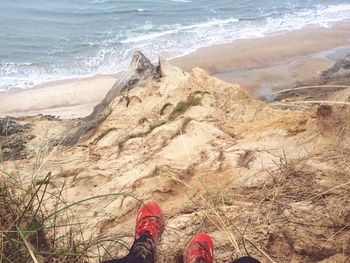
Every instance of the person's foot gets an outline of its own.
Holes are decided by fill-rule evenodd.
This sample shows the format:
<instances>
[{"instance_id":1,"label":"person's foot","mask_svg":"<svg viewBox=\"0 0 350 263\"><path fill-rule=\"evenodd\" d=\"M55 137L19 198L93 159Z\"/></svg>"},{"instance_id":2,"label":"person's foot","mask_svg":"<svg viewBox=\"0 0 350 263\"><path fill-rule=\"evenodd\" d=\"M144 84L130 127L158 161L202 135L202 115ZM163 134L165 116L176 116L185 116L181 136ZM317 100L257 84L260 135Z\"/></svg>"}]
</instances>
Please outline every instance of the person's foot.
<instances>
[{"instance_id":1,"label":"person's foot","mask_svg":"<svg viewBox=\"0 0 350 263\"><path fill-rule=\"evenodd\" d=\"M208 263L212 263L213 261L214 256L213 249L213 242L209 235L205 233L200 233L196 235L195 235L187 246L185 250L183 255L184 263L204 262Z\"/></svg>"},{"instance_id":2,"label":"person's foot","mask_svg":"<svg viewBox=\"0 0 350 263\"><path fill-rule=\"evenodd\" d=\"M153 201L149 201L141 205L139 209L136 221L135 236L137 240L146 230L150 235L151 235L156 243L157 243L164 230L165 223L164 216L160 207L157 202Z\"/></svg>"}]
</instances>

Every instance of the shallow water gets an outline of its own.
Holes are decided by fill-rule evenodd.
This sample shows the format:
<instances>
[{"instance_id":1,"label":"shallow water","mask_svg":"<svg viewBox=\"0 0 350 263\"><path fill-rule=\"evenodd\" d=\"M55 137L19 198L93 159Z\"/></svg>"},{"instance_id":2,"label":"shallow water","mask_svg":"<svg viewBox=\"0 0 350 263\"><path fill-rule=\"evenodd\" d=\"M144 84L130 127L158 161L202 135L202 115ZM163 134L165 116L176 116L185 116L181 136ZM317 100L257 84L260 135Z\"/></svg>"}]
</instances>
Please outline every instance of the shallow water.
<instances>
[{"instance_id":1,"label":"shallow water","mask_svg":"<svg viewBox=\"0 0 350 263\"><path fill-rule=\"evenodd\" d=\"M111 0L34 0L30 1L20 0L2 0L0 4L0 92L16 87L25 88L48 81L89 75L114 73L126 67L133 50L139 49L152 59L156 59L158 53L168 58L186 54L200 47L229 42L238 39L254 38L273 33L298 29L311 24L329 27L335 22L350 17L350 0L328 0L323 1L315 0L293 1L289 0L242 0L238 1L226 0L215 1L205 0L139 0L133 1Z\"/></svg>"}]
</instances>

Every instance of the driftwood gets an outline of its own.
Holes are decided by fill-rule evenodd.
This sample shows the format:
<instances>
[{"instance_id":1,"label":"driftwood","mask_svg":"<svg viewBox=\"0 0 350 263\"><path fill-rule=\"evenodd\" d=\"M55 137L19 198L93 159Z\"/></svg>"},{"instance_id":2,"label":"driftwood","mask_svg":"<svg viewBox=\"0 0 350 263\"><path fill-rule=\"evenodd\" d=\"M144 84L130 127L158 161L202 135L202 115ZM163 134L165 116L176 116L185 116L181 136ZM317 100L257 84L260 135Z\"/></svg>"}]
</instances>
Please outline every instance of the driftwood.
<instances>
[{"instance_id":1,"label":"driftwood","mask_svg":"<svg viewBox=\"0 0 350 263\"><path fill-rule=\"evenodd\" d=\"M103 100L99 104L95 106L92 113L88 116L79 120L78 122L61 145L68 146L76 144L80 139L88 137L100 123L104 121L112 111L110 104L117 96L127 92L136 86L142 85L152 79L160 78L160 72L159 67L154 66L140 51L136 51L133 56L129 69L124 73L120 80L118 80L108 92Z\"/></svg>"}]
</instances>

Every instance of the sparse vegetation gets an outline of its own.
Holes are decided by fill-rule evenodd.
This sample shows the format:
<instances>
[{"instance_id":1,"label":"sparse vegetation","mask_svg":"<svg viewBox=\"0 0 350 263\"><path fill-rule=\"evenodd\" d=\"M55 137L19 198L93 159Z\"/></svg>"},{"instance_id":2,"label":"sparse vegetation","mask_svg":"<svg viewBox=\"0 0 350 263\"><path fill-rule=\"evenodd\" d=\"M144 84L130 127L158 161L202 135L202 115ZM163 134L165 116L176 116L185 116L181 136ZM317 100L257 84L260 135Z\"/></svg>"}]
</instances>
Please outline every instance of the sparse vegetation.
<instances>
[{"instance_id":1,"label":"sparse vegetation","mask_svg":"<svg viewBox=\"0 0 350 263\"><path fill-rule=\"evenodd\" d=\"M317 262L330 257L336 253L346 253L344 243L348 240L347 236L350 226L348 219L349 215L348 197L350 193L349 180L330 189L317 182L317 175L306 167L303 160L291 161L285 155L280 157L280 162L275 163L276 169L267 171L270 176L262 186L227 189L223 189L212 175L201 175L201 180L194 185L176 175L168 175L171 179L185 187L186 191L182 190L193 204L204 219L197 230L216 229L220 230L230 242L230 246L221 248L225 251L230 251L232 260L239 256L250 254L256 256L264 262L282 262L281 258L288 258L288 254L298 255L303 258L305 262ZM350 174L345 174L341 177L345 178ZM208 183L213 187L207 188Z\"/></svg>"},{"instance_id":2,"label":"sparse vegetation","mask_svg":"<svg viewBox=\"0 0 350 263\"><path fill-rule=\"evenodd\" d=\"M47 152L48 148L48 144L46 139L44 139L38 150L36 161L32 170L32 181L25 184L22 175L26 172L18 170L7 172L4 166L1 166L0 189L0 262L8 263L43 262L52 263L69 262L76 263L102 259L105 253L108 255L109 244L119 242L118 237L108 239L104 239L98 235L92 236L88 239L83 233L84 229L79 220L72 216L71 210L74 206L100 198L111 196L133 196L128 193L112 193L90 197L73 203L66 203L63 193L67 186L65 182L61 185L56 185L50 171L46 176L38 178L40 171L50 153ZM49 209L46 204L47 200L54 205ZM15 167L19 168L13 159Z\"/></svg>"},{"instance_id":3,"label":"sparse vegetation","mask_svg":"<svg viewBox=\"0 0 350 263\"><path fill-rule=\"evenodd\" d=\"M230 103L229 86L220 89L213 85L214 80L210 80L214 96L203 96L209 92L195 91L186 98L180 89L171 96L173 104L153 104L145 98L146 106L116 113L93 129L94 136L78 145L52 153L59 147L60 143L55 148L45 139L35 151L37 156L20 162L8 159L1 168L0 195L0 220L1 241L0 246L0 262L97 262L105 255L111 258L127 249L133 238L131 229L138 204L128 192L132 192L145 199L156 197L166 209L167 225L163 239L177 241L172 243L164 242L159 248L160 255L166 260L159 262L172 262L172 258L196 232L203 230L211 234L215 241L216 258L220 261L228 261L247 254L257 257L263 262L285 262L291 258L298 262L318 262L338 254L349 256L350 205L349 158L349 137L348 112L339 110L336 106L324 106L303 112L270 110L270 105L248 100ZM189 114L190 108L200 104L201 113ZM199 87L193 78L185 92ZM114 232L124 233L126 239L122 241L120 236L112 236ZM29 147L37 146L40 140L36 138ZM10 143L8 147L10 152L15 145ZM282 153L284 147L289 155Z\"/></svg>"},{"instance_id":4,"label":"sparse vegetation","mask_svg":"<svg viewBox=\"0 0 350 263\"><path fill-rule=\"evenodd\" d=\"M1 182L0 191L0 207L1 219L0 223L1 237L1 258L0 262L84 262L87 255L86 244L75 238L78 236L69 223L59 226L56 215L54 220L47 219L46 210L43 202L47 197L48 193L48 185L53 183L49 181L52 174L48 174L45 178L26 188L22 188L16 181L11 179L13 175L5 176ZM60 228L68 230L66 234L62 236L58 235L56 230ZM63 204L57 203L57 209Z\"/></svg>"},{"instance_id":5,"label":"sparse vegetation","mask_svg":"<svg viewBox=\"0 0 350 263\"><path fill-rule=\"evenodd\" d=\"M178 117L186 112L190 107L200 105L201 101L201 97L197 95L194 91L194 93L190 94L187 99L186 101L181 101L178 103L170 114L169 116L169 120L172 121L176 119Z\"/></svg>"},{"instance_id":6,"label":"sparse vegetation","mask_svg":"<svg viewBox=\"0 0 350 263\"><path fill-rule=\"evenodd\" d=\"M24 150L27 142L31 140L35 137L27 132L31 125L21 125L16 121L9 118L0 118L0 161L2 160L4 161L12 159L12 160L16 160L25 158L26 154Z\"/></svg>"},{"instance_id":7,"label":"sparse vegetation","mask_svg":"<svg viewBox=\"0 0 350 263\"><path fill-rule=\"evenodd\" d=\"M154 129L163 125L167 123L167 121L166 120L162 120L160 121L159 121L150 125L147 130L133 133L129 134L128 139L126 140L130 139L142 137L146 136L151 133Z\"/></svg>"},{"instance_id":8,"label":"sparse vegetation","mask_svg":"<svg viewBox=\"0 0 350 263\"><path fill-rule=\"evenodd\" d=\"M110 128L100 134L91 144L91 145L95 145L103 138L111 132L114 131L119 130L116 128Z\"/></svg>"}]
</instances>

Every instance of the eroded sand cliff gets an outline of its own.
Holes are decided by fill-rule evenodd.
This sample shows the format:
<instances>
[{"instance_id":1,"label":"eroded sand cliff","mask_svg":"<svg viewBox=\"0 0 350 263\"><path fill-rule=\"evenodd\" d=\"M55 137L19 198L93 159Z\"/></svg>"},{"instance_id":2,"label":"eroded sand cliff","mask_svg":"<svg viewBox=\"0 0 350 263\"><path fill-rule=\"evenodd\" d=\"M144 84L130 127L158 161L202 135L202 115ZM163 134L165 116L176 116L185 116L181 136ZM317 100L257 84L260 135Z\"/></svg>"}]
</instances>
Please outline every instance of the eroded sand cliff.
<instances>
[{"instance_id":1,"label":"eroded sand cliff","mask_svg":"<svg viewBox=\"0 0 350 263\"><path fill-rule=\"evenodd\" d=\"M300 107L281 105L271 105L255 100L237 85L230 84L208 75L204 70L197 68L188 73L164 62L161 66L162 77L131 89L127 95L117 96L110 105L111 112L92 132L73 146L67 147L60 146L61 139L73 134L72 122L39 116L20 119L31 125L26 132L33 135L25 145L25 153L15 162L8 160L1 164L3 170L14 176L19 169L24 186L33 179L33 168L37 162L38 149L43 145L43 161L34 174L35 180L41 180L50 173L49 192L54 196L60 192L68 204L99 195L104 196L69 207L69 222L79 222L83 226L84 238L94 237L114 239L118 235L128 246L132 244L135 218L140 200L144 201L152 198L158 200L166 215L166 229L159 247L160 262L175 262L194 233L200 230L207 231L214 239L216 258L218 262L227 262L248 252L266 262L345 262L350 256L350 132L349 105L323 105L316 107ZM112 244L105 258L121 256L127 252L124 245L107 242ZM55 207L55 198L47 196L44 203L48 213ZM122 192L128 195L107 195Z\"/></svg>"}]
</instances>

